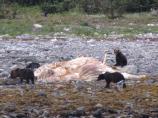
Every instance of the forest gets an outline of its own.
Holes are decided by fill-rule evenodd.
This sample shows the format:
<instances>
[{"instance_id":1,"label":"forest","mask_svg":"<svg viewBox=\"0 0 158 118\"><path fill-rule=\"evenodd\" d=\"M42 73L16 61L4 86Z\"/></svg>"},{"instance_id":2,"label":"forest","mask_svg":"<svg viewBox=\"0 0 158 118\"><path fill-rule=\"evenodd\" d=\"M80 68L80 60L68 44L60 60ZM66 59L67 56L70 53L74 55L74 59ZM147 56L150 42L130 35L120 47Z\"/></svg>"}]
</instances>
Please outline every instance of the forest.
<instances>
[{"instance_id":1,"label":"forest","mask_svg":"<svg viewBox=\"0 0 158 118\"><path fill-rule=\"evenodd\" d=\"M76 10L83 13L92 14L102 13L107 14L111 19L122 16L123 13L127 13L142 12L150 11L152 9L157 9L158 5L158 1L156 0L78 0L80 1L76 0L0 0L0 18L6 17L5 16L6 14L12 11L13 17L16 13L16 10L18 5L23 6L28 6L26 7L35 6L39 6L42 12L44 12L45 15L49 14L60 13L73 10Z\"/></svg>"}]
</instances>

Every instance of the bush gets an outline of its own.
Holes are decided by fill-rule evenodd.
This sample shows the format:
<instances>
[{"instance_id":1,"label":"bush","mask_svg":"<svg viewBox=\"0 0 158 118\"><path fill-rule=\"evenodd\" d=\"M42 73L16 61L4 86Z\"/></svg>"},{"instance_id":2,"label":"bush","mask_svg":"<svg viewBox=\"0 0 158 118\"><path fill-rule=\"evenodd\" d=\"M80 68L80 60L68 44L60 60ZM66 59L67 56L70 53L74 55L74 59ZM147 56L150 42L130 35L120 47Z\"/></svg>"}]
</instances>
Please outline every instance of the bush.
<instances>
[{"instance_id":1,"label":"bush","mask_svg":"<svg viewBox=\"0 0 158 118\"><path fill-rule=\"evenodd\" d=\"M69 11L70 9L74 8L73 3L72 5L72 0L66 0L62 1L61 2L59 1L51 2L47 2L42 5L41 8L44 13L61 13L65 11Z\"/></svg>"},{"instance_id":2,"label":"bush","mask_svg":"<svg viewBox=\"0 0 158 118\"><path fill-rule=\"evenodd\" d=\"M83 12L90 14L92 14L102 12L101 3L101 1L99 0L83 0L79 2L79 5Z\"/></svg>"},{"instance_id":3,"label":"bush","mask_svg":"<svg viewBox=\"0 0 158 118\"><path fill-rule=\"evenodd\" d=\"M0 19L3 19L7 18L12 19L16 18L18 8L17 10L17 4L16 4L2 3L4 4L0 4Z\"/></svg>"}]
</instances>

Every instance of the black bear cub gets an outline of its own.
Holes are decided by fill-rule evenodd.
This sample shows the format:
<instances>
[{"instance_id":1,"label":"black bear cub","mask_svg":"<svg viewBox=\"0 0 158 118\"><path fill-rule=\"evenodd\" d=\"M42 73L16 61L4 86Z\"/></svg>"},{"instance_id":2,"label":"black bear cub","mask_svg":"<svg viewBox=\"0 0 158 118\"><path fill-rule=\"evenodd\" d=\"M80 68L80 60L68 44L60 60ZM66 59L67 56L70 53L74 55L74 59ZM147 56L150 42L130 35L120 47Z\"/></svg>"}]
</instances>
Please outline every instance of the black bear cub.
<instances>
[{"instance_id":1,"label":"black bear cub","mask_svg":"<svg viewBox=\"0 0 158 118\"><path fill-rule=\"evenodd\" d=\"M108 72L103 73L105 74L100 74L98 77L97 81L102 80L106 80L106 86L104 87L109 88L110 88L110 84L111 82L116 83L122 81L123 81L123 88L126 88L125 79L123 75L121 73L117 72L112 73Z\"/></svg>"},{"instance_id":2,"label":"black bear cub","mask_svg":"<svg viewBox=\"0 0 158 118\"><path fill-rule=\"evenodd\" d=\"M116 64L113 66L119 66L123 67L123 66L127 65L127 59L125 55L118 49L114 49L114 53L116 56Z\"/></svg>"},{"instance_id":3,"label":"black bear cub","mask_svg":"<svg viewBox=\"0 0 158 118\"><path fill-rule=\"evenodd\" d=\"M18 68L13 70L12 69L10 76L10 77L14 79L15 78L19 77L22 84L24 79L25 81L26 79L26 83L29 84L30 80L33 85L34 83L35 77L33 71L33 70L25 68L26 69L22 69Z\"/></svg>"}]
</instances>

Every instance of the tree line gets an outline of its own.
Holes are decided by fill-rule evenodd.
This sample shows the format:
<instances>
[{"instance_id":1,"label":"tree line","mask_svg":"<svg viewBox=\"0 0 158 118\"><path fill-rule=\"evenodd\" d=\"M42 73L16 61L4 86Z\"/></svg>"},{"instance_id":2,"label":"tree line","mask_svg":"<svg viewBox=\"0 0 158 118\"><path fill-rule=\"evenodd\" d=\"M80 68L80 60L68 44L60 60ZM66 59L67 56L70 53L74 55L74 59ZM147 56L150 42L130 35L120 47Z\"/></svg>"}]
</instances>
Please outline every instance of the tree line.
<instances>
[{"instance_id":1,"label":"tree line","mask_svg":"<svg viewBox=\"0 0 158 118\"><path fill-rule=\"evenodd\" d=\"M45 14L46 15L50 13L59 13L72 10L74 9L78 9L81 13L82 12L89 14L104 13L105 13L111 18L119 17L120 16L125 12L141 12L148 11L152 8L157 9L158 7L158 0L0 0L0 7L4 4L14 5L14 4L18 5L27 6L40 6L41 9Z\"/></svg>"}]
</instances>

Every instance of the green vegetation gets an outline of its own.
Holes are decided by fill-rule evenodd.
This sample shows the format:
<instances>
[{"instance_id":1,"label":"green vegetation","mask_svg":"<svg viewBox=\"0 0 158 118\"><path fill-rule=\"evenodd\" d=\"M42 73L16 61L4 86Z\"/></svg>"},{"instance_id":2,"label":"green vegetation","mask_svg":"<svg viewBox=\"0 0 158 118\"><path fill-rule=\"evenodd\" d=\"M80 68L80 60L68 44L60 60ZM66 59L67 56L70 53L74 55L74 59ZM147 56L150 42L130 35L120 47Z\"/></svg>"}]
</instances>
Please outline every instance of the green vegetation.
<instances>
[{"instance_id":1,"label":"green vegetation","mask_svg":"<svg viewBox=\"0 0 158 118\"><path fill-rule=\"evenodd\" d=\"M77 35L82 36L104 37L111 34L124 34L125 36L129 36L141 33L146 33L150 32L154 33L158 33L158 27L157 25L153 26L147 26L147 24L156 23L158 22L158 17L154 16L152 16L148 13L144 13L138 14L139 13L131 14L125 14L124 17L112 20L102 14L90 15L85 14L76 12L67 12L60 14L51 14L47 16L49 17L45 17L42 15L39 7L19 7L18 10L18 14L15 19L1 19L0 22L0 34L3 35L1 34L17 35L26 33L33 34L46 34L58 32L63 32L67 34L73 34ZM33 24L34 24L37 23L43 25L43 27L40 31L36 32L33 31Z\"/></svg>"},{"instance_id":2,"label":"green vegetation","mask_svg":"<svg viewBox=\"0 0 158 118\"><path fill-rule=\"evenodd\" d=\"M137 8L129 7L133 10L126 9L127 7L123 9L118 6L127 6L132 5L131 1L126 0L116 1L118 0L107 1L109 0L103 1L107 3L105 3L101 0L97 2L94 0L83 0L79 1L73 0L46 0L45 2L42 0L0 0L0 7L0 35L8 34L13 36L26 33L33 34L47 34L51 33L62 32L72 35L72 34L80 36L86 36L91 37L102 38L112 34L115 35L123 34L125 36L132 36L141 33L158 33L158 16L152 16L148 10L152 7L154 2L155 8L157 1L151 0L146 0L146 2L135 0L138 6L143 5L147 7L147 8L141 11L147 11L149 12L129 13L137 11ZM40 24L44 27L40 30L36 31L33 30L33 24ZM149 26L146 24L156 24L153 26ZM107 13L104 12L107 11Z\"/></svg>"}]
</instances>

